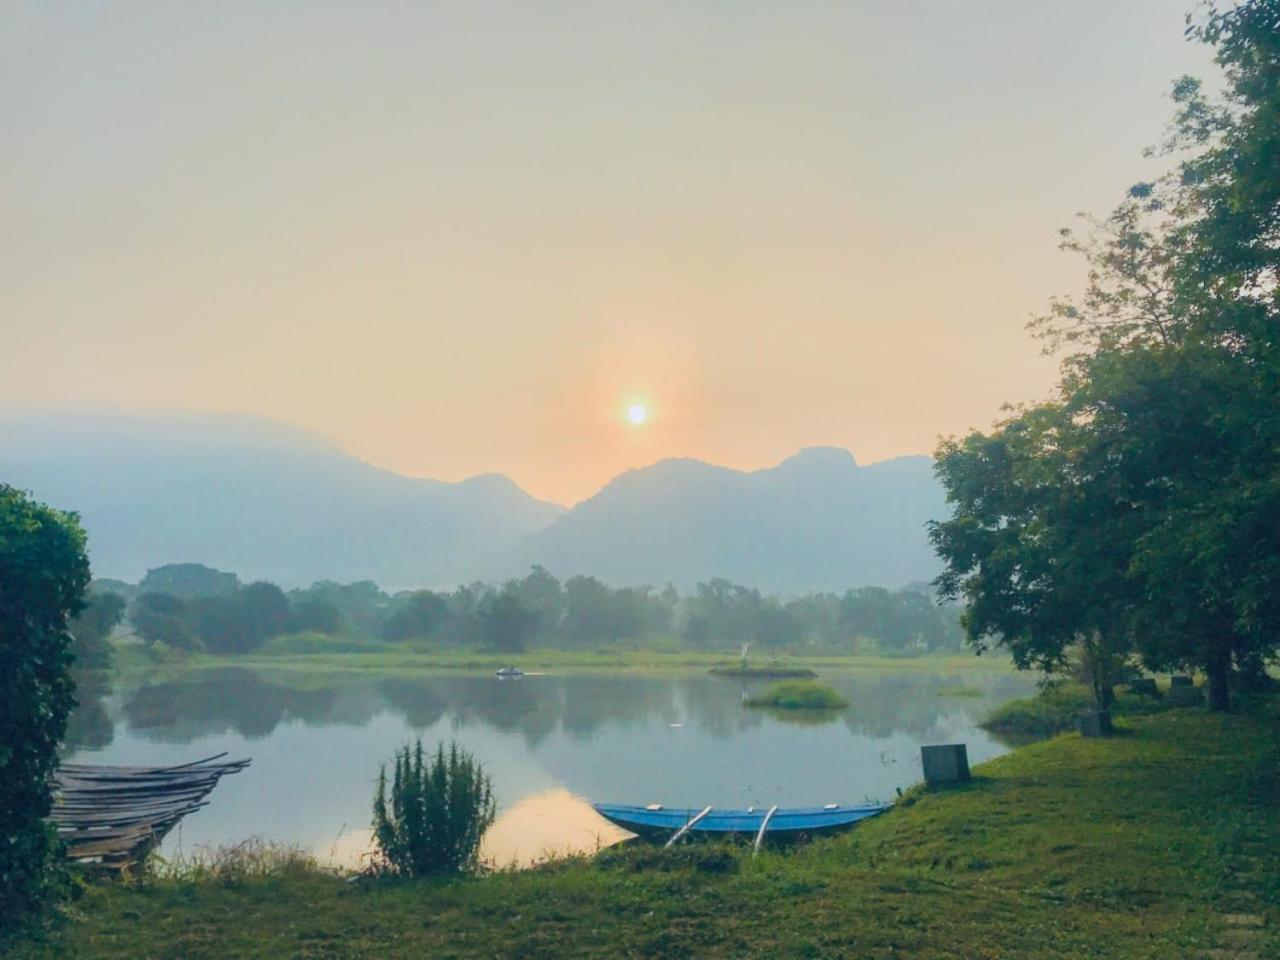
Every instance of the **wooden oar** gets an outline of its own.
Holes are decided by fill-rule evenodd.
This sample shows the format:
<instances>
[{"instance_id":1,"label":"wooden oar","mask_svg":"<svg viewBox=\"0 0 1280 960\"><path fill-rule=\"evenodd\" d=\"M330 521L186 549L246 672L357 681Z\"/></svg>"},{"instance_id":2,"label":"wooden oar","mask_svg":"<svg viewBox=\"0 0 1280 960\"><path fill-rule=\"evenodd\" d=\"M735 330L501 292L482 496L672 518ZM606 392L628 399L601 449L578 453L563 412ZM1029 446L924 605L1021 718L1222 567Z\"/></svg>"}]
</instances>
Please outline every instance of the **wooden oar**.
<instances>
[{"instance_id":1,"label":"wooden oar","mask_svg":"<svg viewBox=\"0 0 1280 960\"><path fill-rule=\"evenodd\" d=\"M669 848L684 836L687 832L710 812L713 807L707 806L698 814L690 820L673 835L664 846L664 849Z\"/></svg>"},{"instance_id":2,"label":"wooden oar","mask_svg":"<svg viewBox=\"0 0 1280 960\"><path fill-rule=\"evenodd\" d=\"M774 814L778 809L778 805L773 805L769 810L765 816L756 835L753 847L753 856L758 853L761 846L770 820Z\"/></svg>"}]
</instances>

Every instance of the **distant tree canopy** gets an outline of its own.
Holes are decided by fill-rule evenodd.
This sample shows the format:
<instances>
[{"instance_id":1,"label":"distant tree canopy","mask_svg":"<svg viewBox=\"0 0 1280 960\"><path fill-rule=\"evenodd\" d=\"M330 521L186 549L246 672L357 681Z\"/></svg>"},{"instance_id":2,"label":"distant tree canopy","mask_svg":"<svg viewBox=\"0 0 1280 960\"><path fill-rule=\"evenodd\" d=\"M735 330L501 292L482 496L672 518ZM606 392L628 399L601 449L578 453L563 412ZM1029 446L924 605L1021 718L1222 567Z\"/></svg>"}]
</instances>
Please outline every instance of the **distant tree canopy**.
<instances>
[{"instance_id":1,"label":"distant tree canopy","mask_svg":"<svg viewBox=\"0 0 1280 960\"><path fill-rule=\"evenodd\" d=\"M138 585L137 593L164 593L183 599L218 596L234 592L240 585L238 577L233 573L226 573L198 563L177 563L164 565L150 570Z\"/></svg>"},{"instance_id":2,"label":"distant tree canopy","mask_svg":"<svg viewBox=\"0 0 1280 960\"><path fill-rule=\"evenodd\" d=\"M1083 298L1057 300L1032 327L1065 357L1056 398L1017 413L993 431L943 443L936 466L956 513L931 529L934 543L948 567L938 582L943 595L965 600L967 633L974 644L1005 644L1021 664L1054 668L1074 648L1091 664L1098 700L1105 706L1115 666L1136 655L1151 669L1203 669L1208 679L1210 706L1227 709L1233 665L1243 683L1260 676L1280 634L1280 335L1280 0L1253 0L1224 10L1212 5L1188 34L1213 46L1228 83L1224 100L1214 103L1193 78L1181 78L1172 90L1176 111L1166 149L1182 158L1169 174L1152 183L1136 184L1116 210L1083 238L1065 230L1063 247L1086 257L1090 271Z\"/></svg>"},{"instance_id":3,"label":"distant tree canopy","mask_svg":"<svg viewBox=\"0 0 1280 960\"><path fill-rule=\"evenodd\" d=\"M543 567L535 565L527 576L497 585L474 583L448 591L418 590L387 594L370 582L347 584L323 582L285 594L270 583L255 583L219 593L179 597L168 593L139 591L128 610L133 629L146 643L225 654L251 653L272 637L287 633L314 632L368 640L513 652L534 644L568 648L604 648L617 645L680 641L697 648L736 648L747 642L769 649L812 649L919 654L962 646L958 607L936 604L924 586L895 591L870 586L845 593L779 598L720 579L704 583L686 597L672 587L613 587L591 576L574 576L562 582Z\"/></svg>"},{"instance_id":4,"label":"distant tree canopy","mask_svg":"<svg viewBox=\"0 0 1280 960\"><path fill-rule=\"evenodd\" d=\"M84 595L90 578L84 534L76 517L38 504L14 488L0 484L0 945L54 900L60 889L59 845L54 830L45 822L51 808L51 777L58 761L57 753L75 697L70 673L72 637L69 624L84 608Z\"/></svg>"},{"instance_id":5,"label":"distant tree canopy","mask_svg":"<svg viewBox=\"0 0 1280 960\"><path fill-rule=\"evenodd\" d=\"M112 631L123 620L126 608L125 598L116 592L100 592L91 590L85 607L72 622L70 628L73 639L71 649L75 667L79 669L107 669L112 661L112 647L108 639Z\"/></svg>"}]
</instances>

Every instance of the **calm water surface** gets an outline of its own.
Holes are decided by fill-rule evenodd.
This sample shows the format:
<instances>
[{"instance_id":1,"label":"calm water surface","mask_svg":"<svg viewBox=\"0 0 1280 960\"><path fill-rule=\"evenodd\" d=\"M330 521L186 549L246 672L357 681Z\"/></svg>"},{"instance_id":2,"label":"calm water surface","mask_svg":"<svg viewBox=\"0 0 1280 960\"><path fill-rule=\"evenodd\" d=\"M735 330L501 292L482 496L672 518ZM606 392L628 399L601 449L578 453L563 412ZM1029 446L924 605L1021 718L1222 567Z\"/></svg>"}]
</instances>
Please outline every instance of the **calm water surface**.
<instances>
[{"instance_id":1,"label":"calm water surface","mask_svg":"<svg viewBox=\"0 0 1280 960\"><path fill-rule=\"evenodd\" d=\"M920 744L964 741L972 764L1000 754L1006 749L975 725L994 705L1034 689L1025 677L905 672L826 672L822 677L849 700L850 708L824 717L790 717L744 708L743 696L760 686L698 674L651 676L529 676L516 680L444 672L397 679L350 673L292 675L231 668L202 672L174 681L128 683L89 697L72 720L68 760L129 765L182 763L224 751L253 760L249 769L221 781L208 806L187 817L161 848L165 856L260 837L308 847L324 862L355 866L368 851L371 798L379 766L401 745L420 735L427 743L455 739L479 757L493 778L500 818L485 838L484 855L495 864L528 863L551 854L595 849L627 835L594 814L586 800L690 806L809 805L886 799L920 779Z\"/></svg>"}]
</instances>

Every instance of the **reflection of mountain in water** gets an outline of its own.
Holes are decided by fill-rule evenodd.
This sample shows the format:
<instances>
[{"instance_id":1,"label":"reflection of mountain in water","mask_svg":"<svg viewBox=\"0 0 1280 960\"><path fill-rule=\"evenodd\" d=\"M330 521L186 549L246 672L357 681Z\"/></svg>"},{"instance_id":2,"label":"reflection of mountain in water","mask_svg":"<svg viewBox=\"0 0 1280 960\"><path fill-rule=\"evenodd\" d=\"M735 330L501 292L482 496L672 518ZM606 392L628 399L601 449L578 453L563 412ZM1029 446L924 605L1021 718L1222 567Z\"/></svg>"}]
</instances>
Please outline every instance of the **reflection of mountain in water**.
<instances>
[{"instance_id":1,"label":"reflection of mountain in water","mask_svg":"<svg viewBox=\"0 0 1280 960\"><path fill-rule=\"evenodd\" d=\"M219 668L180 679L139 686L124 693L121 718L135 734L157 743L187 743L208 735L232 731L251 740L267 736L281 724L364 726L383 711L393 713L414 729L426 729L446 717L459 726L481 726L520 734L531 749L559 730L577 740L587 740L607 726L624 728L653 723L684 723L714 737L728 737L766 722L767 714L742 707L744 686L735 681L698 675L660 678L631 676L528 677L519 681L501 681L488 676L441 674L409 678L366 678L348 674L308 675L300 684L239 668ZM951 679L924 673L886 673L869 675L832 675L827 679L852 705L835 715L852 733L869 736L908 735L921 738L959 718L971 722L984 716L991 704L1025 692L1027 680L1017 677L982 677L968 681L979 686L982 696L960 699L942 697L936 692ZM111 722L100 693L85 697L72 722L72 746L92 748L111 742Z\"/></svg>"}]
</instances>

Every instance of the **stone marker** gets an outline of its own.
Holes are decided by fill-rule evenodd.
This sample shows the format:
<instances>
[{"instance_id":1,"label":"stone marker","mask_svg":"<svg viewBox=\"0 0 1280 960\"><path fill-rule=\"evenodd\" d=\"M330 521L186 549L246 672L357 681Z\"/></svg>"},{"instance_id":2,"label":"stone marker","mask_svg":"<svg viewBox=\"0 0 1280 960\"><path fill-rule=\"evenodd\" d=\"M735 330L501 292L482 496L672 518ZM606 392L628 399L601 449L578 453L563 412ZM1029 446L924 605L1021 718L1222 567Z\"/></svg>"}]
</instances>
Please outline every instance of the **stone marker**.
<instances>
[{"instance_id":1,"label":"stone marker","mask_svg":"<svg viewBox=\"0 0 1280 960\"><path fill-rule=\"evenodd\" d=\"M1129 689L1132 693L1153 697L1159 697L1159 691L1155 679L1150 677L1142 677L1131 680L1127 685Z\"/></svg>"},{"instance_id":2,"label":"stone marker","mask_svg":"<svg viewBox=\"0 0 1280 960\"><path fill-rule=\"evenodd\" d=\"M1170 687L1192 687L1194 684L1193 677L1184 675L1172 675L1170 678Z\"/></svg>"},{"instance_id":3,"label":"stone marker","mask_svg":"<svg viewBox=\"0 0 1280 960\"><path fill-rule=\"evenodd\" d=\"M1109 711L1097 710L1088 710L1077 714L1077 728L1081 736L1088 738L1105 737L1111 735L1113 731L1112 719Z\"/></svg>"},{"instance_id":4,"label":"stone marker","mask_svg":"<svg viewBox=\"0 0 1280 960\"><path fill-rule=\"evenodd\" d=\"M926 784L947 784L968 782L970 778L966 745L961 744L921 746L922 765Z\"/></svg>"}]
</instances>

